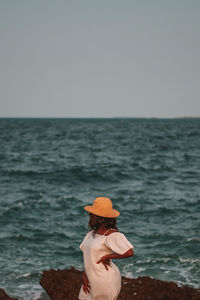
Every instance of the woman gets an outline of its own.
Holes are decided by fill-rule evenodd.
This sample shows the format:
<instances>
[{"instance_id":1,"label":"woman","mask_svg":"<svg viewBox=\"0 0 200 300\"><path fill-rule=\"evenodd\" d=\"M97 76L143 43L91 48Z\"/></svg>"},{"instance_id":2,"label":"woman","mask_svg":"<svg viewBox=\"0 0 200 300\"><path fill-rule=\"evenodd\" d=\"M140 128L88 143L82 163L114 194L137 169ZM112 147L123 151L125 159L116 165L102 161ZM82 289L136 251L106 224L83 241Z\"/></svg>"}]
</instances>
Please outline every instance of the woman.
<instances>
[{"instance_id":1,"label":"woman","mask_svg":"<svg viewBox=\"0 0 200 300\"><path fill-rule=\"evenodd\" d=\"M118 232L116 225L116 217L118 217L120 213L116 210L112 208L112 203L109 198L99 197L94 200L93 205L84 207L84 209L90 213L90 217L89 224L90 230L85 237L80 247L83 252L84 262L83 283L79 295L79 300L116 300L119 294L121 287L121 276L118 268L112 261L112 259L121 259L129 257L133 255L133 246L122 233Z\"/></svg>"}]
</instances>

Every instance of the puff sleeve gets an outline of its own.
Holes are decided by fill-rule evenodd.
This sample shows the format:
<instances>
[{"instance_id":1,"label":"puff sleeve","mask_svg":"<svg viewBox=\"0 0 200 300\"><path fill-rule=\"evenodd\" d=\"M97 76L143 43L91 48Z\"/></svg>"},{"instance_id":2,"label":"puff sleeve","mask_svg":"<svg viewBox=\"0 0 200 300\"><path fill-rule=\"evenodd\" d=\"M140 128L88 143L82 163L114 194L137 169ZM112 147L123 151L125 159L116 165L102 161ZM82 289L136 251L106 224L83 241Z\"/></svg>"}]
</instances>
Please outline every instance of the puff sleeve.
<instances>
[{"instance_id":1,"label":"puff sleeve","mask_svg":"<svg viewBox=\"0 0 200 300\"><path fill-rule=\"evenodd\" d=\"M84 238L82 242L79 246L82 251L84 251L84 245L85 241L89 238L90 232L88 232Z\"/></svg>"},{"instance_id":2,"label":"puff sleeve","mask_svg":"<svg viewBox=\"0 0 200 300\"><path fill-rule=\"evenodd\" d=\"M111 234L107 236L106 237L105 242L106 246L112 250L114 252L121 255L128 251L130 249L134 249L134 247L127 239L124 234L123 234L119 232L116 232Z\"/></svg>"}]
</instances>

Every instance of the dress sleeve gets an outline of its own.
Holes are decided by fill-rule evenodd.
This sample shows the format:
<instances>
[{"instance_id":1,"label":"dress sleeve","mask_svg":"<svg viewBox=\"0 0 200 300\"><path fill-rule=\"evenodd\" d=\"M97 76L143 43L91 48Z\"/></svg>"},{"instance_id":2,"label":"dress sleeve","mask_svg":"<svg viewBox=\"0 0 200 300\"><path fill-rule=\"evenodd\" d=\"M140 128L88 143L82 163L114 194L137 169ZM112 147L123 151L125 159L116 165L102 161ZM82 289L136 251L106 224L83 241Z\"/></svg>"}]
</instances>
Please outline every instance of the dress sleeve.
<instances>
[{"instance_id":1,"label":"dress sleeve","mask_svg":"<svg viewBox=\"0 0 200 300\"><path fill-rule=\"evenodd\" d=\"M134 249L134 247L127 239L124 234L117 232L111 234L106 237L105 242L106 246L112 250L112 251L121 255L128 251L130 249Z\"/></svg>"},{"instance_id":2,"label":"dress sleeve","mask_svg":"<svg viewBox=\"0 0 200 300\"><path fill-rule=\"evenodd\" d=\"M84 238L82 242L79 246L82 251L84 251L84 244L85 242L88 238L90 234L90 232L88 232Z\"/></svg>"}]
</instances>

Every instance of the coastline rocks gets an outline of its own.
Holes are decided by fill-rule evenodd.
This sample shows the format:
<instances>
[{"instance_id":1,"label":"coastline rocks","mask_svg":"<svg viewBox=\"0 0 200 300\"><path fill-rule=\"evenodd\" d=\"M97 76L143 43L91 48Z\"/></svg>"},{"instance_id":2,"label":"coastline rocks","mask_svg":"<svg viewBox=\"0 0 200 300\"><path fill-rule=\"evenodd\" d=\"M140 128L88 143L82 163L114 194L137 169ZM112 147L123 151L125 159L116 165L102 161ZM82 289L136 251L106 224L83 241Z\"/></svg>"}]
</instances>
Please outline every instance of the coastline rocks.
<instances>
[{"instance_id":1,"label":"coastline rocks","mask_svg":"<svg viewBox=\"0 0 200 300\"><path fill-rule=\"evenodd\" d=\"M118 300L200 300L200 291L190 287L186 286L180 287L176 284L172 282L167 282L155 279L146 276L133 279L122 277L122 288ZM52 300L77 300L82 281L82 272L72 268L68 270L54 270L44 271L40 283L41 285L47 293Z\"/></svg>"},{"instance_id":2,"label":"coastline rocks","mask_svg":"<svg viewBox=\"0 0 200 300\"><path fill-rule=\"evenodd\" d=\"M16 298L12 298L6 294L6 292L2 289L0 287L0 300L19 300Z\"/></svg>"}]
</instances>

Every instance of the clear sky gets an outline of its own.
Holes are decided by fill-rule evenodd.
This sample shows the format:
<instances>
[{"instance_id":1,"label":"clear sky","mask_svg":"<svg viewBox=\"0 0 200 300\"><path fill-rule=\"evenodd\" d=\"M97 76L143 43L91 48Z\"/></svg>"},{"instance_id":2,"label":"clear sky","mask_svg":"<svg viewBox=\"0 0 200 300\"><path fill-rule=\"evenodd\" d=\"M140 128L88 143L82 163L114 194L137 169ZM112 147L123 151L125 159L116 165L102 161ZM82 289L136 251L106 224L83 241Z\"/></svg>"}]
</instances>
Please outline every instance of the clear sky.
<instances>
[{"instance_id":1,"label":"clear sky","mask_svg":"<svg viewBox=\"0 0 200 300\"><path fill-rule=\"evenodd\" d=\"M0 0L0 117L165 117L200 116L200 0L194 0L70 0Z\"/></svg>"}]
</instances>

